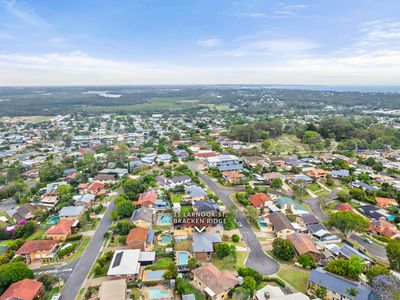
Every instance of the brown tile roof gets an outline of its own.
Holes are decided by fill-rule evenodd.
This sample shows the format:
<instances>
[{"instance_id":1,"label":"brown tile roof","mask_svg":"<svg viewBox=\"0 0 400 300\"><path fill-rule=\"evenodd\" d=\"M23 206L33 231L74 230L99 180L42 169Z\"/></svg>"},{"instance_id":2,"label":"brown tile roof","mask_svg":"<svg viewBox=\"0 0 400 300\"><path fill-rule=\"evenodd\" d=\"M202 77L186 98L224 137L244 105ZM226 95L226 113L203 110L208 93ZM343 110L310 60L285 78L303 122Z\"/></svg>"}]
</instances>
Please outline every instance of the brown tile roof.
<instances>
[{"instance_id":1,"label":"brown tile roof","mask_svg":"<svg viewBox=\"0 0 400 300\"><path fill-rule=\"evenodd\" d=\"M393 198L376 197L375 199L378 206L382 208L387 208L392 205L394 206L398 206L398 205L397 201Z\"/></svg>"},{"instance_id":2,"label":"brown tile roof","mask_svg":"<svg viewBox=\"0 0 400 300\"><path fill-rule=\"evenodd\" d=\"M289 229L294 230L294 229L287 217L281 212L275 212L269 215L269 219L275 231L280 231L285 229Z\"/></svg>"},{"instance_id":3,"label":"brown tile roof","mask_svg":"<svg viewBox=\"0 0 400 300\"><path fill-rule=\"evenodd\" d=\"M141 241L145 242L147 239L148 230L144 228L138 227L131 229L126 239L126 243L128 243L134 241Z\"/></svg>"},{"instance_id":4,"label":"brown tile roof","mask_svg":"<svg viewBox=\"0 0 400 300\"><path fill-rule=\"evenodd\" d=\"M195 269L191 272L199 279L209 288L216 294L220 294L220 293L231 289L235 286L240 283L236 276L235 272L226 271L222 271L210 263Z\"/></svg>"},{"instance_id":5,"label":"brown tile roof","mask_svg":"<svg viewBox=\"0 0 400 300\"><path fill-rule=\"evenodd\" d=\"M14 283L10 285L6 291L1 295L0 300L20 299L27 300L31 300L35 298L43 287L43 283L32 279L24 279L22 280Z\"/></svg>"},{"instance_id":6,"label":"brown tile roof","mask_svg":"<svg viewBox=\"0 0 400 300\"><path fill-rule=\"evenodd\" d=\"M319 254L320 252L313 243L311 239L310 239L308 235L300 233L295 233L293 234L292 234L287 237L291 242L299 255L310 253Z\"/></svg>"},{"instance_id":7,"label":"brown tile roof","mask_svg":"<svg viewBox=\"0 0 400 300\"><path fill-rule=\"evenodd\" d=\"M53 240L33 240L31 241L26 241L16 252L17 255L21 255L30 254L34 252L43 251L51 251L53 247L57 244L57 242Z\"/></svg>"},{"instance_id":8,"label":"brown tile roof","mask_svg":"<svg viewBox=\"0 0 400 300\"><path fill-rule=\"evenodd\" d=\"M45 234L47 235L54 234L66 234L70 232L72 226L75 221L76 220L60 220L57 224L51 227L47 230Z\"/></svg>"}]
</instances>

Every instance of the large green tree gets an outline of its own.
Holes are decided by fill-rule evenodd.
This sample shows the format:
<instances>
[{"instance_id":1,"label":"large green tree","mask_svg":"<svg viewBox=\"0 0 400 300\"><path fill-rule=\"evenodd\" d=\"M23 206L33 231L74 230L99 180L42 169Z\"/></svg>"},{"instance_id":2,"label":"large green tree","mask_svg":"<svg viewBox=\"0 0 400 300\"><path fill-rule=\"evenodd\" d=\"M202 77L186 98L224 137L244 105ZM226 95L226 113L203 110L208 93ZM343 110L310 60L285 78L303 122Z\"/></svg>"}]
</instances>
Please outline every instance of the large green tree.
<instances>
[{"instance_id":1,"label":"large green tree","mask_svg":"<svg viewBox=\"0 0 400 300\"><path fill-rule=\"evenodd\" d=\"M5 291L8 287L10 285L13 283L21 280L27 278L33 279L34 277L32 270L30 270L26 264L19 262L15 262L11 263L7 263L0 266L0 294Z\"/></svg>"},{"instance_id":2,"label":"large green tree","mask_svg":"<svg viewBox=\"0 0 400 300\"><path fill-rule=\"evenodd\" d=\"M277 257L283 260L289 261L290 260L294 257L295 253L295 251L290 241L289 240L278 237L273 242L273 254Z\"/></svg>"},{"instance_id":3,"label":"large green tree","mask_svg":"<svg viewBox=\"0 0 400 300\"><path fill-rule=\"evenodd\" d=\"M355 232L363 232L367 230L369 226L369 223L367 219L357 214L346 211L340 211L332 214L330 220L328 221L328 225L338 229L344 233L348 237Z\"/></svg>"},{"instance_id":4,"label":"large green tree","mask_svg":"<svg viewBox=\"0 0 400 300\"><path fill-rule=\"evenodd\" d=\"M400 270L400 241L398 240L393 240L388 243L386 247L387 256L390 264L391 269L392 269L399 272Z\"/></svg>"},{"instance_id":5,"label":"large green tree","mask_svg":"<svg viewBox=\"0 0 400 300\"><path fill-rule=\"evenodd\" d=\"M325 268L325 270L335 274L353 279L358 279L359 276L363 271L365 267L365 262L363 262L359 256L351 256L349 259L341 258L334 260L330 261Z\"/></svg>"}]
</instances>

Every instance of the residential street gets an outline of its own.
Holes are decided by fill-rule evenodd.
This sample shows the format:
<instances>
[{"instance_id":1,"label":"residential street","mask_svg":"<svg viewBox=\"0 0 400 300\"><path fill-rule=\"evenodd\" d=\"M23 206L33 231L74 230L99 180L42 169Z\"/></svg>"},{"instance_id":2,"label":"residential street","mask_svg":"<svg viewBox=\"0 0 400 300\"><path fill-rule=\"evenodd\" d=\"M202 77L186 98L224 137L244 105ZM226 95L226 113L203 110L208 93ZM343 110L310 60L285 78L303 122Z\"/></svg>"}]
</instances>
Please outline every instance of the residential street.
<instances>
[{"instance_id":1,"label":"residential street","mask_svg":"<svg viewBox=\"0 0 400 300\"><path fill-rule=\"evenodd\" d=\"M73 269L62 291L62 300L74 300L83 284L101 249L104 240L103 236L106 231L111 227L112 221L110 216L110 212L114 209L114 200L112 200L107 209L105 213L103 218L98 226L96 231L89 243L87 248L82 257L76 262L71 264L76 264ZM71 266L67 265L60 268L61 270L71 268Z\"/></svg>"},{"instance_id":2,"label":"residential street","mask_svg":"<svg viewBox=\"0 0 400 300\"><path fill-rule=\"evenodd\" d=\"M276 273L279 269L279 264L272 258L265 254L258 239L253 231L251 226L244 214L237 208L237 220L242 223L242 227L238 229L243 237L248 249L250 249L250 252L245 264L247 267L252 268L265 275L271 275ZM234 202L229 198L233 193L237 192L237 189L223 188L218 185L210 178L205 174L198 175L219 198L223 202L226 207L236 206ZM193 171L197 170L193 164L187 164Z\"/></svg>"},{"instance_id":3,"label":"residential street","mask_svg":"<svg viewBox=\"0 0 400 300\"><path fill-rule=\"evenodd\" d=\"M368 254L377 259L384 262L388 262L386 254L386 249L383 247L373 244L368 243L365 241L359 236L353 233L350 237L353 241L357 242L360 246L366 249Z\"/></svg>"}]
</instances>

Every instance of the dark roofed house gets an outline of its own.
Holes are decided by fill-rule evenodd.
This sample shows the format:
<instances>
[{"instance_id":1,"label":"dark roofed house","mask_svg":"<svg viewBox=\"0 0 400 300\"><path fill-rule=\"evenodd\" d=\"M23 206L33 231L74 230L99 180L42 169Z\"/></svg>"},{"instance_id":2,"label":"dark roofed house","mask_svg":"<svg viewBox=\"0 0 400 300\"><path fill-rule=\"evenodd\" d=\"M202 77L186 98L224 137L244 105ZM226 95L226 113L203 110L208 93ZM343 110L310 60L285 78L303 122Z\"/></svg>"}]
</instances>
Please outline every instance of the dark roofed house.
<instances>
[{"instance_id":1,"label":"dark roofed house","mask_svg":"<svg viewBox=\"0 0 400 300\"><path fill-rule=\"evenodd\" d=\"M25 204L24 204L16 209L16 210L12 215L13 219L17 222L19 222L32 219L34 216L33 212L38 208L37 206L29 203Z\"/></svg>"},{"instance_id":2,"label":"dark roofed house","mask_svg":"<svg viewBox=\"0 0 400 300\"><path fill-rule=\"evenodd\" d=\"M148 229L151 227L153 220L153 210L150 208L142 207L137 209L133 212L133 213L130 219L131 223L135 224L138 227L140 227Z\"/></svg>"},{"instance_id":3,"label":"dark roofed house","mask_svg":"<svg viewBox=\"0 0 400 300\"><path fill-rule=\"evenodd\" d=\"M206 232L202 232L204 233L193 234L192 237L193 242L192 247L193 252L196 259L210 261L212 257L212 253L214 252L214 244L222 242L221 235L218 233Z\"/></svg>"},{"instance_id":4,"label":"dark roofed house","mask_svg":"<svg viewBox=\"0 0 400 300\"><path fill-rule=\"evenodd\" d=\"M365 286L358 282L351 281L326 271L321 268L317 268L312 270L309 278L308 293L315 296L315 291L320 287L326 288L327 293L324 299L333 299L356 300L377 300L378 298L369 288ZM349 295L349 290L355 290L354 296Z\"/></svg>"},{"instance_id":5,"label":"dark roofed house","mask_svg":"<svg viewBox=\"0 0 400 300\"><path fill-rule=\"evenodd\" d=\"M278 211L279 212L274 212L269 215L268 217L270 222L277 237L281 237L285 238L289 235L294 233L296 231L295 230L291 223L288 219L282 212Z\"/></svg>"},{"instance_id":6,"label":"dark roofed house","mask_svg":"<svg viewBox=\"0 0 400 300\"><path fill-rule=\"evenodd\" d=\"M318 224L320 223L316 216L313 214L304 214L299 217L301 221L300 222L301 224L305 226L313 224Z\"/></svg>"},{"instance_id":7,"label":"dark roofed house","mask_svg":"<svg viewBox=\"0 0 400 300\"><path fill-rule=\"evenodd\" d=\"M380 208L374 205L365 205L357 208L359 212L368 217L373 219L377 219L386 218L386 216L380 212L379 213Z\"/></svg>"},{"instance_id":8,"label":"dark roofed house","mask_svg":"<svg viewBox=\"0 0 400 300\"><path fill-rule=\"evenodd\" d=\"M219 207L214 199L207 199L209 200L194 201L194 206L196 211L198 212L217 211L219 210Z\"/></svg>"}]
</instances>

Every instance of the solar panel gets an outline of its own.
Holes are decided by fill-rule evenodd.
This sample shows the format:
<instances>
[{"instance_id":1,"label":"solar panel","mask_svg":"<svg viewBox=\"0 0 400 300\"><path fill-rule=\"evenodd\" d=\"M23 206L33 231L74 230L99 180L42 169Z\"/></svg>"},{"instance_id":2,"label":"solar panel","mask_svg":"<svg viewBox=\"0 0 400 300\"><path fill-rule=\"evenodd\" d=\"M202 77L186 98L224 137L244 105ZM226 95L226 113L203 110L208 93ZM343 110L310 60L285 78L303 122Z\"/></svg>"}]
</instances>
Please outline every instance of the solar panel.
<instances>
[{"instance_id":1,"label":"solar panel","mask_svg":"<svg viewBox=\"0 0 400 300\"><path fill-rule=\"evenodd\" d=\"M113 263L112 268L119 266L121 262L123 254L123 252L120 252L116 254L115 259Z\"/></svg>"}]
</instances>

